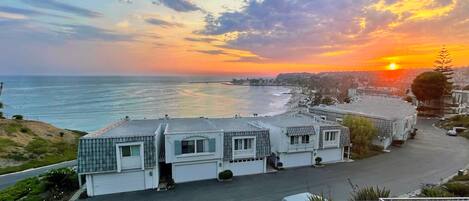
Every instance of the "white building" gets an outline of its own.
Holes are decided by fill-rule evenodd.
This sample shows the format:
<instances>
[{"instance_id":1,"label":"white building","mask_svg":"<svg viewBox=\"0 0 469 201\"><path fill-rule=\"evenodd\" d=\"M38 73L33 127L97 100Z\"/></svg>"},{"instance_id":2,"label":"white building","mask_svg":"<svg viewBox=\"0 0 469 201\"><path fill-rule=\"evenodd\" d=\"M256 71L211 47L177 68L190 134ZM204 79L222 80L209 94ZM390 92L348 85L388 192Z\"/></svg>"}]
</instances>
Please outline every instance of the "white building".
<instances>
[{"instance_id":1,"label":"white building","mask_svg":"<svg viewBox=\"0 0 469 201\"><path fill-rule=\"evenodd\" d=\"M324 105L312 107L308 110L313 114L321 116L325 120L341 122L347 115L364 117L370 120L378 130L378 136L373 141L374 144L381 146L386 150L391 145L393 141L401 142L405 142L417 123L417 114L416 107L407 102L397 98L381 96L358 96L352 103L344 104L340 104L329 106L324 106Z\"/></svg>"},{"instance_id":2,"label":"white building","mask_svg":"<svg viewBox=\"0 0 469 201\"><path fill-rule=\"evenodd\" d=\"M344 147L349 145L349 136L348 129L333 122L327 122L309 114L292 113L271 117L223 118L184 118L148 120L125 120L97 132L85 136L80 139L78 158L78 171L80 178L85 175L87 192L89 196L148 189L156 189L161 182L167 182L172 178L175 183L182 183L217 178L219 173L225 170L231 170L235 176L266 173L268 164L268 159L275 162L273 166L292 167L313 165L315 157L321 157L323 162L338 162L344 159Z\"/></svg>"},{"instance_id":3,"label":"white building","mask_svg":"<svg viewBox=\"0 0 469 201\"><path fill-rule=\"evenodd\" d=\"M454 90L452 95L455 102L458 106L459 107L455 108L457 114L468 114L469 112L469 90Z\"/></svg>"}]
</instances>

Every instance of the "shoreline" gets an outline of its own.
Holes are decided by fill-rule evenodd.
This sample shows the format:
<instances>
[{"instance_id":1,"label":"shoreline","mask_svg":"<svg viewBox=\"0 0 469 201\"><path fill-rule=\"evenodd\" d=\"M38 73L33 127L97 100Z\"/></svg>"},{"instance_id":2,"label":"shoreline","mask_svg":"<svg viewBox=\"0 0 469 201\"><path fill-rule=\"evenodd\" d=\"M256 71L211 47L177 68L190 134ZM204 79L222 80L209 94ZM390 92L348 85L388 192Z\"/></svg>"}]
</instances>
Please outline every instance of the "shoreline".
<instances>
[{"instance_id":1,"label":"shoreline","mask_svg":"<svg viewBox=\"0 0 469 201\"><path fill-rule=\"evenodd\" d=\"M304 107L299 107L299 103L300 101L305 99L307 96L301 93L301 89L297 87L290 87L290 91L289 94L291 95L288 101L285 105L286 109L285 113L294 112L299 111L305 109Z\"/></svg>"}]
</instances>

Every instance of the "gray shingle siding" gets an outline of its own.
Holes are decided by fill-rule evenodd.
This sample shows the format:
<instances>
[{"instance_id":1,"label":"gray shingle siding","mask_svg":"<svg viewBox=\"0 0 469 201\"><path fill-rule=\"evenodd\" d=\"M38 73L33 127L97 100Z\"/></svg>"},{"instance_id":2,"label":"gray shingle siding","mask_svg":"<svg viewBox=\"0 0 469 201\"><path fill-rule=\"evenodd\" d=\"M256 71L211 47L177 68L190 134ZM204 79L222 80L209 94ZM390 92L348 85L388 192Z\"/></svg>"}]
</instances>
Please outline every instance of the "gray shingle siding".
<instances>
[{"instance_id":1,"label":"gray shingle siding","mask_svg":"<svg viewBox=\"0 0 469 201\"><path fill-rule=\"evenodd\" d=\"M340 143L341 143L340 147L349 146L350 144L350 133L348 128L343 126L321 126L320 128L319 145L319 149L324 149L323 144L323 131L326 130L340 130Z\"/></svg>"},{"instance_id":2,"label":"gray shingle siding","mask_svg":"<svg viewBox=\"0 0 469 201\"><path fill-rule=\"evenodd\" d=\"M336 118L345 118L345 116L349 115L356 116L360 116L368 119L372 122L374 126L378 131L378 136L385 137L391 137L393 134L393 130L392 125L393 127L393 121L384 119L380 119L378 118L355 114L341 113L330 111L324 111L316 109L312 108L314 109L309 110L316 115L325 116L327 120L332 121L336 121Z\"/></svg>"},{"instance_id":3,"label":"gray shingle siding","mask_svg":"<svg viewBox=\"0 0 469 201\"><path fill-rule=\"evenodd\" d=\"M306 135L314 135L315 133L314 127L312 126L297 126L295 127L287 127L286 131L288 136Z\"/></svg>"},{"instance_id":4,"label":"gray shingle siding","mask_svg":"<svg viewBox=\"0 0 469 201\"><path fill-rule=\"evenodd\" d=\"M122 143L135 142L144 142L144 164L145 168L152 168L156 166L155 136L137 136L133 137L105 138L81 138L79 142L78 157L78 173L112 172L117 171L116 148L116 144Z\"/></svg>"},{"instance_id":5,"label":"gray shingle siding","mask_svg":"<svg viewBox=\"0 0 469 201\"><path fill-rule=\"evenodd\" d=\"M242 136L256 136L256 157L259 158L265 157L270 155L270 144L269 131L267 130L262 130L260 131L253 131L231 132L225 132L224 135L224 154L223 152L224 160L227 161L232 160L233 157L232 152L232 139L233 137Z\"/></svg>"}]
</instances>

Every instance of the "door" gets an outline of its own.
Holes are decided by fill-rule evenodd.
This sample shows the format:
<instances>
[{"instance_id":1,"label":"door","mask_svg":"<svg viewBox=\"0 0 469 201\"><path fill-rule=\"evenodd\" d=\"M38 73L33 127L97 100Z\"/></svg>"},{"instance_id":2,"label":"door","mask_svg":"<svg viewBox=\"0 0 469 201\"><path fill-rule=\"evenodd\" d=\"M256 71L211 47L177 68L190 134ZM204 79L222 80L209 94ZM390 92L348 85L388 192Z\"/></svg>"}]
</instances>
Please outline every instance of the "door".
<instances>
[{"instance_id":1,"label":"door","mask_svg":"<svg viewBox=\"0 0 469 201\"><path fill-rule=\"evenodd\" d=\"M312 165L312 153L310 152L303 152L299 153L286 153L280 156L280 162L284 163L283 164L283 167L287 168L291 167L295 167L308 166Z\"/></svg>"},{"instance_id":2,"label":"door","mask_svg":"<svg viewBox=\"0 0 469 201\"><path fill-rule=\"evenodd\" d=\"M126 172L107 174L97 174L92 176L94 192L94 195L99 195L131 191L144 190L145 186L144 171L139 171L135 172Z\"/></svg>"},{"instance_id":3,"label":"door","mask_svg":"<svg viewBox=\"0 0 469 201\"><path fill-rule=\"evenodd\" d=\"M329 149L319 150L317 156L321 157L322 158L322 162L331 162L340 161L343 159L342 148L337 148L335 149Z\"/></svg>"},{"instance_id":4,"label":"door","mask_svg":"<svg viewBox=\"0 0 469 201\"><path fill-rule=\"evenodd\" d=\"M178 183L194 181L212 179L216 179L217 177L217 162L203 162L205 163L187 164L174 164L172 169L174 182Z\"/></svg>"}]
</instances>

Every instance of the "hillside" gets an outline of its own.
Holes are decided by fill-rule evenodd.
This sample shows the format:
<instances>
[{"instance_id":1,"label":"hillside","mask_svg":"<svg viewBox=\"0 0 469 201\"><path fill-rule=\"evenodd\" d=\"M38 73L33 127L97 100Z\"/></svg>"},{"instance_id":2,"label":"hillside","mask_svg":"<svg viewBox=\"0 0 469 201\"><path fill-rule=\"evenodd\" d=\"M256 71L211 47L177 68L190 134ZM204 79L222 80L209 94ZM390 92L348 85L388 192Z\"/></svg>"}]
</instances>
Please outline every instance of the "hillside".
<instances>
[{"instance_id":1,"label":"hillside","mask_svg":"<svg viewBox=\"0 0 469 201\"><path fill-rule=\"evenodd\" d=\"M2 174L19 171L30 168L37 167L74 159L76 158L77 145L78 139L82 133L75 131L60 129L46 123L36 121L22 120L0 119L0 174Z\"/></svg>"}]
</instances>

